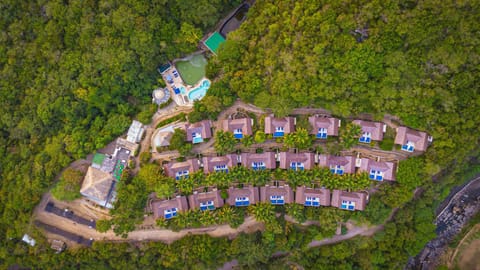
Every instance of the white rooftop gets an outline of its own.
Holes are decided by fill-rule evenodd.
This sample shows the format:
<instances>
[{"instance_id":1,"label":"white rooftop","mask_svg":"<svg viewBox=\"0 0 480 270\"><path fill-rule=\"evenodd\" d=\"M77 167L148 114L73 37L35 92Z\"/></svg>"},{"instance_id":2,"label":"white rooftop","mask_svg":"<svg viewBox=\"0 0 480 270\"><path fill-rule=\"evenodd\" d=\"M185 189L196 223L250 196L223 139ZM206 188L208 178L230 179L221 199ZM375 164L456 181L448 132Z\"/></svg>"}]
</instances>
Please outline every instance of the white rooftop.
<instances>
[{"instance_id":1,"label":"white rooftop","mask_svg":"<svg viewBox=\"0 0 480 270\"><path fill-rule=\"evenodd\" d=\"M131 142L136 143L140 142L144 131L143 124L140 122L134 119L128 131L127 136L127 141Z\"/></svg>"},{"instance_id":2,"label":"white rooftop","mask_svg":"<svg viewBox=\"0 0 480 270\"><path fill-rule=\"evenodd\" d=\"M22 237L22 241L23 241L31 246L35 246L36 242L34 239L27 234L24 234L23 239Z\"/></svg>"}]
</instances>

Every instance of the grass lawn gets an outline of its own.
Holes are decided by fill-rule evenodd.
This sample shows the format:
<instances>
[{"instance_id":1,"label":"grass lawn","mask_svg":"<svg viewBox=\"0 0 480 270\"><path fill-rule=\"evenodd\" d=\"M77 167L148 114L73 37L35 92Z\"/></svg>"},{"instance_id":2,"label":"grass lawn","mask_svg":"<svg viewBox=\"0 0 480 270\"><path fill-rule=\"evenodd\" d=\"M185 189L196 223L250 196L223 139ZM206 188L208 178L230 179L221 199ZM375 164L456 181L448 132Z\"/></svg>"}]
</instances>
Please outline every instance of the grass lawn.
<instances>
[{"instance_id":1,"label":"grass lawn","mask_svg":"<svg viewBox=\"0 0 480 270\"><path fill-rule=\"evenodd\" d=\"M205 76L205 69L207 61L202 54L193 56L190 60L180 61L175 64L178 71L179 71L180 75L185 83L192 86L194 85L201 79Z\"/></svg>"}]
</instances>

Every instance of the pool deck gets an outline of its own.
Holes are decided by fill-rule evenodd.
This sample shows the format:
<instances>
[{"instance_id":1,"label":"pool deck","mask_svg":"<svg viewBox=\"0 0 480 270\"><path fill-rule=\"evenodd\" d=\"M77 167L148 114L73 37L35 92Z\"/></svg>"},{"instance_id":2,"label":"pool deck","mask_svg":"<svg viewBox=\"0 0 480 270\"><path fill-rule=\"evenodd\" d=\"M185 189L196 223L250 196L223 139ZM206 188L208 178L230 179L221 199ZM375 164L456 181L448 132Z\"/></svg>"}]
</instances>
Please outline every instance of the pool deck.
<instances>
[{"instance_id":1,"label":"pool deck","mask_svg":"<svg viewBox=\"0 0 480 270\"><path fill-rule=\"evenodd\" d=\"M178 106L184 106L193 107L193 101L189 100L188 95L190 91L200 86L203 81L208 78L204 77L198 81L198 83L192 86L185 84L180 75L178 71L173 64L171 67L162 73L162 77L166 84L167 89L169 90L172 98ZM181 89L183 86L185 89L185 93L175 94L174 88ZM176 71L177 76L174 75Z\"/></svg>"}]
</instances>

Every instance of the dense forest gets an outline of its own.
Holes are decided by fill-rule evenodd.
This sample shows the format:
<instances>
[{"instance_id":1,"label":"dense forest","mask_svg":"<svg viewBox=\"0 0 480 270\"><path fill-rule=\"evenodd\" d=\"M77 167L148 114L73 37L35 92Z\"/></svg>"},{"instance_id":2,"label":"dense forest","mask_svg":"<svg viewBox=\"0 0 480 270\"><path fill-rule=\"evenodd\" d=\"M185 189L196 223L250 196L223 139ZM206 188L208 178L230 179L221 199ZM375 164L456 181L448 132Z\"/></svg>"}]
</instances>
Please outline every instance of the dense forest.
<instances>
[{"instance_id":1,"label":"dense forest","mask_svg":"<svg viewBox=\"0 0 480 270\"><path fill-rule=\"evenodd\" d=\"M463 157L477 145L478 139L480 116L477 112L480 104L479 75L480 57L478 47L480 41L478 20L480 5L478 1L326 1L266 1L257 1L249 13L249 18L238 30L231 34L216 58L209 64L208 73L221 76L218 84L229 91L216 91L218 86L214 84L209 94L214 96L197 104L197 111L212 108L211 116L215 116L219 108L208 106L216 100L224 101L225 92L231 91L243 100L265 108L271 108L276 115L287 115L293 108L305 106L329 108L335 115L347 117L367 112L373 114L379 121L387 113L399 117L406 125L424 130L433 135L435 142L428 154L428 171L434 173L453 160Z\"/></svg>"},{"instance_id":2,"label":"dense forest","mask_svg":"<svg viewBox=\"0 0 480 270\"><path fill-rule=\"evenodd\" d=\"M194 236L183 239L171 245L148 243L141 245L95 243L93 248L69 251L56 255L45 247L45 242L31 224L31 211L61 169L71 162L103 146L125 131L132 117L148 118L151 91L157 84L156 67L161 63L195 50L199 41L191 38L210 30L226 12L238 5L239 1L214 0L100 1L22 1L4 0L0 5L1 18L0 53L0 151L2 158L0 165L0 266L18 265L35 269L133 269L209 269L235 258L246 268L291 269L298 263L306 268L339 269L401 269L408 258L418 253L426 242L434 236L434 209L448 193L451 187L468 179L471 165L478 166L478 139L480 118L479 61L479 26L480 3L476 1L289 1L259 0L253 5L240 29L230 34L216 57L210 59L207 71L209 78L218 77L205 98L196 104L190 120L214 116L237 97L284 116L299 106L323 107L344 118L366 112L380 119L386 113L398 116L405 124L424 130L434 136L434 142L424 158L426 175L410 178L409 186L420 185L418 198L408 203L409 198L396 199L394 191L384 190L384 200L372 200L364 216L378 209L385 218L384 206L400 207L392 222L385 224L385 230L371 238L358 238L335 245L312 249L306 249L307 243L316 237L319 229L297 227L280 218L271 220L263 234L243 235L233 240ZM34 249L18 240L27 231L38 237L39 243ZM285 256L270 262L269 257L277 251L287 252ZM428 177L440 172L434 184ZM132 194L146 188L139 186ZM477 157L470 163L470 156Z\"/></svg>"},{"instance_id":3,"label":"dense forest","mask_svg":"<svg viewBox=\"0 0 480 270\"><path fill-rule=\"evenodd\" d=\"M126 130L132 118L150 113L151 91L156 87L159 76L156 70L159 64L197 50L198 40L192 36L200 36L214 26L222 16L231 11L241 1L213 0L158 0L154 1L116 0L101 1L93 0L84 1L74 0L64 1L50 0L26 1L6 0L0 2L0 153L2 157L0 164L0 266L12 254L26 254L21 249L14 253L16 240L32 228L30 221L32 209L39 201L43 193L50 187L59 171L72 161L104 146Z\"/></svg>"}]
</instances>

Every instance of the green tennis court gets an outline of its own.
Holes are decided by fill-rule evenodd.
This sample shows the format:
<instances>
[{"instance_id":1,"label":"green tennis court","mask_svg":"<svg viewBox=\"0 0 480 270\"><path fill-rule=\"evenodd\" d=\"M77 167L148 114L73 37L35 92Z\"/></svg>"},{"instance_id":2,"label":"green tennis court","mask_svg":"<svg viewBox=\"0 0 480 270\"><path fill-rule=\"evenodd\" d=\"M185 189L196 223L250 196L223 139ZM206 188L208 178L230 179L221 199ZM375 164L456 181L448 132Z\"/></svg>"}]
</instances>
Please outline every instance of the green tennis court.
<instances>
[{"instance_id":1,"label":"green tennis court","mask_svg":"<svg viewBox=\"0 0 480 270\"><path fill-rule=\"evenodd\" d=\"M220 34L218 32L214 32L204 43L206 47L210 50L215 54L216 54L219 47L224 41L225 43L225 38Z\"/></svg>"},{"instance_id":2,"label":"green tennis court","mask_svg":"<svg viewBox=\"0 0 480 270\"><path fill-rule=\"evenodd\" d=\"M181 77L186 84L193 86L205 76L205 66L207 65L207 61L203 55L199 53L199 55L192 56L189 60L179 61L175 65Z\"/></svg>"}]
</instances>

